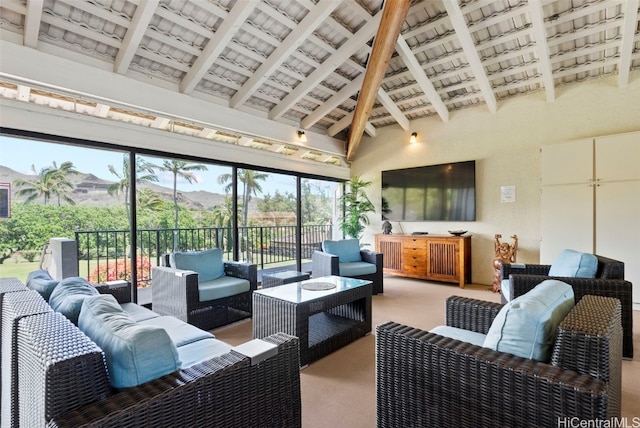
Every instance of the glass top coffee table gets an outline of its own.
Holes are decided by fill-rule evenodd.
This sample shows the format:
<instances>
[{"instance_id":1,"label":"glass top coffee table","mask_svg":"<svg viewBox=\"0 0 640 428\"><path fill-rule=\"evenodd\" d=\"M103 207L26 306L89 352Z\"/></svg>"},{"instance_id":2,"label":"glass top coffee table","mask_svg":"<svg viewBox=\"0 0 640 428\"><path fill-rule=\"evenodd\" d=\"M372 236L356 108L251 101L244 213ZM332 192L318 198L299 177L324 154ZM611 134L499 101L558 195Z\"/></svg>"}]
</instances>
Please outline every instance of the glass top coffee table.
<instances>
[{"instance_id":1,"label":"glass top coffee table","mask_svg":"<svg viewBox=\"0 0 640 428\"><path fill-rule=\"evenodd\" d=\"M371 307L372 281L334 276L327 276L255 291L253 295L253 338L262 338L278 332L282 332L298 337L300 341L300 366L304 367L310 363L371 332Z\"/></svg>"}]
</instances>

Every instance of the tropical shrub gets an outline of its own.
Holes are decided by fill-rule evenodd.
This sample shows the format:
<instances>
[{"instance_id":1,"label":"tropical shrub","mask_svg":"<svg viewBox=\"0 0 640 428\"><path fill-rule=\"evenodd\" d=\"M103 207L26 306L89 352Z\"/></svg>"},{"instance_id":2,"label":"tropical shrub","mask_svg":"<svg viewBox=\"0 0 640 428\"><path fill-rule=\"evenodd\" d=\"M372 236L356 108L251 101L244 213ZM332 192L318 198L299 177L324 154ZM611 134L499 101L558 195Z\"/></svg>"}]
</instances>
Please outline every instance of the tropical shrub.
<instances>
[{"instance_id":1,"label":"tropical shrub","mask_svg":"<svg viewBox=\"0 0 640 428\"><path fill-rule=\"evenodd\" d=\"M100 264L89 276L88 281L92 283L103 283L108 281L123 280L131 281L131 262L129 258L124 258L104 264ZM138 280L137 287L146 287L150 285L149 281L152 266L150 260L139 257L136 260L136 265Z\"/></svg>"}]
</instances>

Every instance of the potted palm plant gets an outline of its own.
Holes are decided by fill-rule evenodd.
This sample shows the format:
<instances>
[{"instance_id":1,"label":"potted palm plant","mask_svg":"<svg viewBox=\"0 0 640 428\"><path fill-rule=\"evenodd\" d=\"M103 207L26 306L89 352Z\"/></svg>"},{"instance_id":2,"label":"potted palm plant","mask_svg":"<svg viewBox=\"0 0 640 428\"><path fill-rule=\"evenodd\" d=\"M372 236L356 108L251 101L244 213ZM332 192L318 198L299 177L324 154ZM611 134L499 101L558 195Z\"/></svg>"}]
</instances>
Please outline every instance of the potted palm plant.
<instances>
[{"instance_id":1,"label":"potted palm plant","mask_svg":"<svg viewBox=\"0 0 640 428\"><path fill-rule=\"evenodd\" d=\"M354 176L350 181L346 182L345 191L340 200L343 206L344 212L344 216L340 218L340 227L346 237L356 238L360 238L365 228L369 223L368 213L375 211L374 205L370 200L365 192L366 188L371 185L370 181L361 180L358 176Z\"/></svg>"}]
</instances>

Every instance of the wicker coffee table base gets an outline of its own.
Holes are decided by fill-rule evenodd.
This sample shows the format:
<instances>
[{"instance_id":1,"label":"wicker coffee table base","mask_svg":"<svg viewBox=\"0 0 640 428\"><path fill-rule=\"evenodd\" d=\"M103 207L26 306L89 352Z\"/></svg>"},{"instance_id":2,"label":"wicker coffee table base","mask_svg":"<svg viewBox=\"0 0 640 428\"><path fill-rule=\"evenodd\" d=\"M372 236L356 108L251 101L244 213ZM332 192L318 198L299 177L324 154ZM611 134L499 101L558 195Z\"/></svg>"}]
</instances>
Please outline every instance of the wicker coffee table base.
<instances>
[{"instance_id":1,"label":"wicker coffee table base","mask_svg":"<svg viewBox=\"0 0 640 428\"><path fill-rule=\"evenodd\" d=\"M346 290L306 302L296 303L257 293L253 293L253 338L263 338L275 332L282 332L299 337L300 343L300 363L302 367L370 333L371 329L371 309L372 285L370 284L357 288Z\"/></svg>"}]
</instances>

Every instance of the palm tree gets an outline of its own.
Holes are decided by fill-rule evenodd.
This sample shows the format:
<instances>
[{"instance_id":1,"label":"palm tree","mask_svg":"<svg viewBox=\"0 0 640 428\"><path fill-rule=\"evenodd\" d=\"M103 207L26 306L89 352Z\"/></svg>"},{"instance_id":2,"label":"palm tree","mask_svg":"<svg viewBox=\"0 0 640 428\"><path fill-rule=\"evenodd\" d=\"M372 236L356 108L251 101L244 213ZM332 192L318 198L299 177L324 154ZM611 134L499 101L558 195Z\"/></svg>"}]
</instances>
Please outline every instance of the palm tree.
<instances>
[{"instance_id":1,"label":"palm tree","mask_svg":"<svg viewBox=\"0 0 640 428\"><path fill-rule=\"evenodd\" d=\"M145 188L138 191L136 196L137 206L138 209L142 210L144 209L152 211L160 211L165 203L162 199L158 193L149 188Z\"/></svg>"},{"instance_id":2,"label":"palm tree","mask_svg":"<svg viewBox=\"0 0 640 428\"><path fill-rule=\"evenodd\" d=\"M108 170L120 180L108 186L108 193L112 196L116 197L120 194L124 194L125 205L129 226L131 228L132 221L130 209L129 196L130 187L131 186L129 169L130 165L129 155L123 155L122 169L120 174L113 165L108 165ZM153 182L157 182L158 178L155 173L156 166L148 162L141 158L136 157L136 169L135 173L136 184L148 183Z\"/></svg>"},{"instance_id":3,"label":"palm tree","mask_svg":"<svg viewBox=\"0 0 640 428\"><path fill-rule=\"evenodd\" d=\"M39 173L36 172L35 165L32 165L31 170L37 177L35 181L31 181L19 179L14 181L15 187L24 187L15 194L19 196L26 196L25 203L30 203L42 196L44 205L48 203L53 195L57 196L59 206L61 203L61 199L74 206L76 202L66 195L75 185L69 180L67 176L80 173L75 168L72 162L62 162L59 168L54 161L51 167L42 168Z\"/></svg>"},{"instance_id":4,"label":"palm tree","mask_svg":"<svg viewBox=\"0 0 640 428\"><path fill-rule=\"evenodd\" d=\"M263 192L259 182L267 179L269 176L268 174L252 170L242 169L238 169L237 175L239 181L243 184L242 199L242 204L243 226L248 226L249 204L252 198L252 195L257 195ZM232 174L221 174L218 178L218 184L227 184L225 188L225 192L230 193ZM249 248L248 235L245 228L244 238L247 251L247 260L251 259Z\"/></svg>"},{"instance_id":5,"label":"palm tree","mask_svg":"<svg viewBox=\"0 0 640 428\"><path fill-rule=\"evenodd\" d=\"M212 224L216 225L216 227L220 227L225 228L225 234L230 231L233 226L233 205L231 197L229 195L225 195L223 203L214 206L211 215ZM226 239L227 244L227 248L230 248L233 243L232 237L229 235Z\"/></svg>"},{"instance_id":6,"label":"palm tree","mask_svg":"<svg viewBox=\"0 0 640 428\"><path fill-rule=\"evenodd\" d=\"M197 177L194 173L194 171L206 171L207 167L202 164L195 164L179 160L165 160L160 168L161 171L171 172L173 176L173 196L175 215L174 228L178 230L179 216L179 209L177 197L177 179L179 177L185 180L190 184L197 182Z\"/></svg>"},{"instance_id":7,"label":"palm tree","mask_svg":"<svg viewBox=\"0 0 640 428\"><path fill-rule=\"evenodd\" d=\"M56 195L59 207L61 204L61 199L70 204L71 205L75 205L75 201L66 195L76 186L67 178L71 175L79 174L72 162L68 161L62 163L58 169L55 161L54 160L51 170L54 177L53 184L52 193Z\"/></svg>"}]
</instances>

